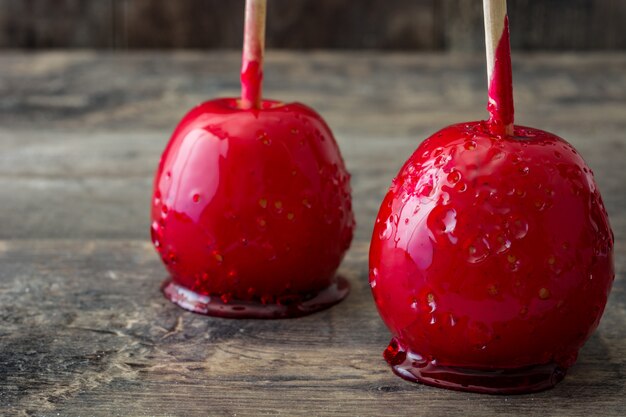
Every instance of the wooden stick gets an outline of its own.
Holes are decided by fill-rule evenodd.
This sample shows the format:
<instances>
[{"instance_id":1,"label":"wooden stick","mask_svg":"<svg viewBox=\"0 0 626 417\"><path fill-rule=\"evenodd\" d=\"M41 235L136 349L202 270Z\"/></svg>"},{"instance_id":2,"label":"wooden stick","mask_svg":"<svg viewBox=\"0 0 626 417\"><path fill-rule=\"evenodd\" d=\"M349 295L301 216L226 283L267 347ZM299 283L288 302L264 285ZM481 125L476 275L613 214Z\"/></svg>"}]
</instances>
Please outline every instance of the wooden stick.
<instances>
[{"instance_id":1,"label":"wooden stick","mask_svg":"<svg viewBox=\"0 0 626 417\"><path fill-rule=\"evenodd\" d=\"M246 0L244 38L242 62L241 75L241 100L240 107L244 109L261 108L262 96L263 63L265 44L266 0Z\"/></svg>"},{"instance_id":2,"label":"wooden stick","mask_svg":"<svg viewBox=\"0 0 626 417\"><path fill-rule=\"evenodd\" d=\"M506 0L483 0L487 67L489 94L488 110L490 114L490 128L492 133L500 135L514 135L514 117L513 94L509 34Z\"/></svg>"}]
</instances>

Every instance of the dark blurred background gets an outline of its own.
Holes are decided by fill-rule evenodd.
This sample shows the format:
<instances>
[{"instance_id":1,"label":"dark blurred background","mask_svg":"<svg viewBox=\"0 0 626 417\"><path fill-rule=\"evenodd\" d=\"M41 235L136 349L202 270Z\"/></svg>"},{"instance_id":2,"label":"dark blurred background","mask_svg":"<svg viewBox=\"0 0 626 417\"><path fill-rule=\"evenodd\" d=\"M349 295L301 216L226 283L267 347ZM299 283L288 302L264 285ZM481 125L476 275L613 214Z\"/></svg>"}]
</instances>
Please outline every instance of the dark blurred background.
<instances>
[{"instance_id":1,"label":"dark blurred background","mask_svg":"<svg viewBox=\"0 0 626 417\"><path fill-rule=\"evenodd\" d=\"M0 48L92 48L115 49L140 48L239 48L242 41L243 0L0 0ZM483 48L482 5L481 0L269 0L267 44L273 48L318 48L418 50L477 50ZM597 50L626 49L626 0L509 0L513 48L525 50Z\"/></svg>"}]
</instances>

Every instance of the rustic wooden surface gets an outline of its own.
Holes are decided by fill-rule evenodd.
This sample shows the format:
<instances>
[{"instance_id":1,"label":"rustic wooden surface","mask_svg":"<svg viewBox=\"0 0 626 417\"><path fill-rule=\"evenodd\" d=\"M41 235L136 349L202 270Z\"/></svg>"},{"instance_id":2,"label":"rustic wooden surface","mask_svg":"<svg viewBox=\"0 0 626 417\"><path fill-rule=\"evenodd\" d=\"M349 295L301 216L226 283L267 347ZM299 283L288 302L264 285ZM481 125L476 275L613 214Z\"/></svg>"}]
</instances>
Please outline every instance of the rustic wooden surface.
<instances>
[{"instance_id":1,"label":"rustic wooden surface","mask_svg":"<svg viewBox=\"0 0 626 417\"><path fill-rule=\"evenodd\" d=\"M573 142L594 170L615 230L617 276L604 319L564 381L548 393L500 397L453 392L405 382L392 374L380 356L390 336L376 313L367 284L367 246L375 214L392 176L421 140L443 125L485 117L483 56L378 54L280 53L269 52L265 92L276 99L306 101L323 115L334 130L352 175L358 228L354 244L341 269L354 288L346 301L329 310L297 320L264 321L216 319L187 313L164 300L157 287L166 274L148 241L148 208L152 173L172 128L187 108L208 97L237 94L238 53L106 55L91 53L0 54L0 416L180 416L337 415L622 416L626 407L626 162L626 54L560 55L517 55L514 60L518 122L555 132Z\"/></svg>"},{"instance_id":2,"label":"rustic wooden surface","mask_svg":"<svg viewBox=\"0 0 626 417\"><path fill-rule=\"evenodd\" d=\"M243 0L0 0L0 47L27 48L72 47L127 48L239 48L242 41ZM284 48L356 48L451 50L482 50L484 42L482 26L482 2L478 0L299 0L270 0L268 11L268 46ZM536 50L553 49L559 50L626 49L626 32L622 29L626 16L626 0L508 0L513 48Z\"/></svg>"}]
</instances>

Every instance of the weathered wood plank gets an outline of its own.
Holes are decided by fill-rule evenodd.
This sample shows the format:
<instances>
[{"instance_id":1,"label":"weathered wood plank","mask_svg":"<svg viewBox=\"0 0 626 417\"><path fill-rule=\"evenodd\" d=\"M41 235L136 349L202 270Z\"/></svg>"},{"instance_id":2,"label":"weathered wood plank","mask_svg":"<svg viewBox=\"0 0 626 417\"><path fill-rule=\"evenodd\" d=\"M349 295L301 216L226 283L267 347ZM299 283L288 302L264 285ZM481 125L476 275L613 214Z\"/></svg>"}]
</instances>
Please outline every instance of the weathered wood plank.
<instances>
[{"instance_id":1,"label":"weathered wood plank","mask_svg":"<svg viewBox=\"0 0 626 417\"><path fill-rule=\"evenodd\" d=\"M594 170L615 230L617 278L604 319L565 381L549 392L517 397L492 397L433 389L405 382L392 375L380 355L390 336L375 311L367 283L367 246L375 214L392 176L421 140L436 129L453 122L484 117L483 58L458 55L294 54L270 53L266 91L279 99L303 101L318 109L333 127L351 173L358 226L355 243L341 269L354 286L349 299L330 310L301 319L277 321L223 320L185 313L161 297L157 286L166 274L149 244L147 215L152 173L171 129L187 108L208 97L238 93L236 78L239 58L237 53L104 55L90 53L2 54L0 69L0 348L0 414L28 416L87 416L136 415L185 416L224 415L440 415L621 416L626 406L626 209L626 184L623 161L626 154L626 54L522 55L515 60L518 121L553 131L573 142Z\"/></svg>"},{"instance_id":2,"label":"weathered wood plank","mask_svg":"<svg viewBox=\"0 0 626 417\"><path fill-rule=\"evenodd\" d=\"M154 48L239 48L242 41L243 1L203 0L181 0L174 2L166 0L121 0L89 1L61 0L51 3L45 0L14 1L0 0L0 46L30 48L63 47ZM390 4L376 0L362 0L356 8L353 2L346 0L272 0L268 12L267 45L280 48L380 48L403 49L408 48L433 49L441 47L434 13L436 0L396 0Z\"/></svg>"},{"instance_id":3,"label":"weathered wood plank","mask_svg":"<svg viewBox=\"0 0 626 417\"><path fill-rule=\"evenodd\" d=\"M0 238L144 238L148 232L147 213L152 175L169 134L186 109L210 97L238 94L237 69L240 57L237 53L112 55L47 53L39 55L6 54L0 67L0 147L0 220ZM275 98L303 101L319 110L333 128L352 174L359 239L368 239L378 205L392 177L419 142L439 128L455 122L479 119L485 117L484 58L459 55L296 54L272 52L268 57L266 93ZM520 123L540 127L563 136L577 147L595 171L618 237L625 234L626 187L622 170L626 146L624 139L626 106L626 54L581 56L569 55L523 55L515 58L517 119Z\"/></svg>"},{"instance_id":4,"label":"weathered wood plank","mask_svg":"<svg viewBox=\"0 0 626 417\"><path fill-rule=\"evenodd\" d=\"M227 415L247 416L270 415L467 415L468 410L478 415L584 416L589 415L619 416L626 402L623 374L626 369L625 302L625 240L618 241L618 276L602 325L582 351L578 362L564 382L549 392L525 396L497 397L452 392L409 383L393 376L380 356L389 335L376 313L367 284L367 243L357 242L342 268L354 287L348 299L334 308L302 319L270 321L217 319L186 313L164 300L157 287L165 272L149 244L142 241L13 240L0 242L0 316L2 323L0 342L0 403L9 415L64 416L156 415L181 416Z\"/></svg>"},{"instance_id":5,"label":"weathered wood plank","mask_svg":"<svg viewBox=\"0 0 626 417\"><path fill-rule=\"evenodd\" d=\"M626 48L626 35L622 29L626 16L626 2L619 0L565 0L555 1L507 0L511 34L511 48L519 50L601 50ZM480 29L483 18L482 2L473 0L442 0L441 5L441 21L445 22L444 38L446 47L454 51L482 51L484 47L484 32Z\"/></svg>"},{"instance_id":6,"label":"weathered wood plank","mask_svg":"<svg viewBox=\"0 0 626 417\"><path fill-rule=\"evenodd\" d=\"M239 48L242 40L242 15L243 1L203 0L103 0L99 1L63 0L30 0L26 1L0 0L0 47L41 48L56 47L138 48ZM277 48L419 49L424 50L483 50L483 39L481 2L473 0L393 0L360 0L357 7L351 0L272 0L268 12L268 45ZM555 0L549 1L509 0L513 47L530 50L557 50L626 49L626 36L622 27L626 17L626 3L622 0Z\"/></svg>"},{"instance_id":7,"label":"weathered wood plank","mask_svg":"<svg viewBox=\"0 0 626 417\"><path fill-rule=\"evenodd\" d=\"M47 128L163 129L169 131L187 109L210 97L239 95L240 52L182 53L99 54L82 52L73 54L47 53L31 56L18 53L3 53L0 68L0 126ZM364 131L386 136L426 134L420 127L436 128L459 120L474 120L485 116L485 84L484 57L480 55L406 54L330 53L326 52L296 53L270 51L267 55L264 90L268 96L285 101L300 100L317 109L335 129L353 129L355 116L371 123ZM515 54L513 58L517 115L518 120L553 131L575 124L576 128L594 132L602 125L623 127L626 108L626 54Z\"/></svg>"},{"instance_id":8,"label":"weathered wood plank","mask_svg":"<svg viewBox=\"0 0 626 417\"><path fill-rule=\"evenodd\" d=\"M96 133L87 138L73 132L0 131L0 143L4 151L0 154L0 238L122 238L139 239L148 237L149 223L148 215L153 173L166 140L166 133ZM420 140L408 137L390 138L375 136L339 134L338 139L352 176L353 199L359 203L354 205L357 221L357 238L365 240L370 238L375 216L392 177ZM616 136L597 136L582 135L574 130L561 131L582 153L594 170L617 236L626 236L626 187L623 174L625 147Z\"/></svg>"},{"instance_id":9,"label":"weathered wood plank","mask_svg":"<svg viewBox=\"0 0 626 417\"><path fill-rule=\"evenodd\" d=\"M110 0L94 1L70 0L57 0L53 1L29 0L20 1L8 0L0 0L0 47L21 48L48 48L53 47L106 48L112 46L116 30L114 17L114 1Z\"/></svg>"}]
</instances>

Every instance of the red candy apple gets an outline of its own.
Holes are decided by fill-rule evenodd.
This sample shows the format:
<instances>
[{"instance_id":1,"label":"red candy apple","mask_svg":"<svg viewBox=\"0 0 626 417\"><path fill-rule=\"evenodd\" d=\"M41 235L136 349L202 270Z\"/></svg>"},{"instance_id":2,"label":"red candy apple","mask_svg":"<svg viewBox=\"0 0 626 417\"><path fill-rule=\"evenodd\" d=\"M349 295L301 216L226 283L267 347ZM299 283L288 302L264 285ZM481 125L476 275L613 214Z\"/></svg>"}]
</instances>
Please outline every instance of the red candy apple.
<instances>
[{"instance_id":1,"label":"red candy apple","mask_svg":"<svg viewBox=\"0 0 626 417\"><path fill-rule=\"evenodd\" d=\"M447 388L492 393L510 393L536 391L554 386L576 359L578 351L596 327L604 309L614 276L612 253L613 237L603 203L590 169L570 144L555 135L536 129L512 125L513 101L503 101L503 91L510 98L510 59L508 55L508 26L498 32L506 35L499 48L502 78L491 78L490 101L491 121L453 125L438 132L423 142L400 170L382 204L376 221L370 252L370 285L380 314L394 336L384 355L396 374L407 379Z\"/></svg>"},{"instance_id":2,"label":"red candy apple","mask_svg":"<svg viewBox=\"0 0 626 417\"><path fill-rule=\"evenodd\" d=\"M179 124L163 154L155 179L152 212L152 240L172 276L164 286L165 295L185 309L217 316L275 318L303 315L329 306L341 300L348 292L347 282L334 274L350 244L354 226L348 173L330 129L318 114L302 104L260 100L260 59L251 63L244 53L243 99L219 99L206 102L192 110ZM252 0L247 11L263 2Z\"/></svg>"},{"instance_id":3,"label":"red candy apple","mask_svg":"<svg viewBox=\"0 0 626 417\"><path fill-rule=\"evenodd\" d=\"M501 137L491 134L486 123L474 122L445 128L422 143L400 171L381 206L373 236L370 255L370 283L380 314L395 336L385 356L400 375L444 386L490 391L500 388L515 391L517 387L505 384L521 384L520 389L528 390L554 383L575 360L579 349L599 322L613 278L612 248L613 240L605 210L591 171L570 144L552 134L531 128L516 127L514 135ZM467 375L457 368L472 369L475 374ZM496 374L509 379L496 381Z\"/></svg>"}]
</instances>

